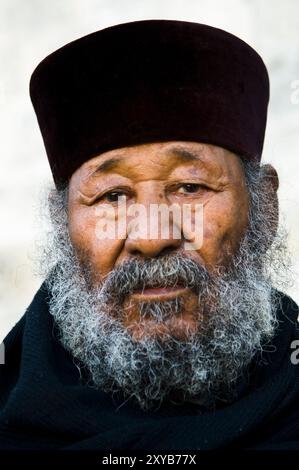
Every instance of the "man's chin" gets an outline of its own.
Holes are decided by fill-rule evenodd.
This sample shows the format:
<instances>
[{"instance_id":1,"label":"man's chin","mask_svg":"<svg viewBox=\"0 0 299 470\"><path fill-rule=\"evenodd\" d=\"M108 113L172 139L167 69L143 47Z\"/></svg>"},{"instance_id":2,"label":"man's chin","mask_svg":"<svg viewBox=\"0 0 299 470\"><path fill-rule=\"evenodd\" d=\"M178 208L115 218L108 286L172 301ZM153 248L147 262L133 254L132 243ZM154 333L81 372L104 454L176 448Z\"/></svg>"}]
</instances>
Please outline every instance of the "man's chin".
<instances>
[{"instance_id":1,"label":"man's chin","mask_svg":"<svg viewBox=\"0 0 299 470\"><path fill-rule=\"evenodd\" d=\"M191 335L196 333L198 330L198 325L194 321L189 318L173 318L162 324L157 322L156 320L140 320L140 322L130 323L125 323L126 328L134 340L139 341L158 338L165 341L170 337L175 338L181 341L185 341L189 339Z\"/></svg>"},{"instance_id":2,"label":"man's chin","mask_svg":"<svg viewBox=\"0 0 299 470\"><path fill-rule=\"evenodd\" d=\"M141 300L130 296L125 301L123 306L125 314L121 320L134 340L141 341L147 339L153 339L158 338L163 341L170 337L183 341L189 340L190 336L197 333L201 319L199 312L197 296L188 290L188 295L186 294L177 298L178 302L180 300L182 306L169 312L163 317L163 302L159 302L162 310L162 318L156 318L149 308L146 316L142 315L141 310ZM154 302L149 303L154 306Z\"/></svg>"}]
</instances>

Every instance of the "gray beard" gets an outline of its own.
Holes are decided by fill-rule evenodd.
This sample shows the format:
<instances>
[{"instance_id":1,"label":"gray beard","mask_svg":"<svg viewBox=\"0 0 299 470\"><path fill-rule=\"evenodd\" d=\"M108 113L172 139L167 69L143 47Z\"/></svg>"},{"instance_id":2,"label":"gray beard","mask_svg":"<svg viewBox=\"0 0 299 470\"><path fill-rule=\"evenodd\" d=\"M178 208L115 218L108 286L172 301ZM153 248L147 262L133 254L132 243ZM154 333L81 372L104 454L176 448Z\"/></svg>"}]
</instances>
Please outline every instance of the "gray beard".
<instances>
[{"instance_id":1,"label":"gray beard","mask_svg":"<svg viewBox=\"0 0 299 470\"><path fill-rule=\"evenodd\" d=\"M202 406L210 408L234 399L237 381L246 371L254 356L263 349L273 336L277 321L275 315L276 308L269 268L272 262L283 274L286 252L282 237L277 237L271 253L265 247L270 237L269 219L263 199L259 196L260 220L256 211L238 251L227 268L212 275L206 269L187 257L175 254L149 260L133 259L111 271L102 283L96 287L91 285L91 268L79 262L68 235L65 193L53 190L50 200L50 213L54 227L51 240L44 251L42 262L49 275L47 281L51 294L49 306L57 327L61 343L73 356L79 368L88 373L88 384L112 395L120 396L137 404L144 410L157 409L165 402L177 404L194 400ZM124 300L129 293L144 286L172 286L177 284L191 288L198 298L198 330L183 340L170 333L162 337L146 337L139 340L134 339L122 322L125 315ZM172 315L180 315L185 306L181 297L170 301L160 302L145 302L140 304L140 318L160 323L167 322ZM258 251L255 240L259 242Z\"/></svg>"}]
</instances>

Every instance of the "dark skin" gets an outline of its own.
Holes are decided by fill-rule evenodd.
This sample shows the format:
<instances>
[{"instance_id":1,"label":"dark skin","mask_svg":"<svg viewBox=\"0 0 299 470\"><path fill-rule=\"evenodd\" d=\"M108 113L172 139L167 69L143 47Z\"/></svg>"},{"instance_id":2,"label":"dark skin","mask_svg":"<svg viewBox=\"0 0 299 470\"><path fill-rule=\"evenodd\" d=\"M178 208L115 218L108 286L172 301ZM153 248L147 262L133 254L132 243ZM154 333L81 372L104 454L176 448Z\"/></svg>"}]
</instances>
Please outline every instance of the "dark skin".
<instances>
[{"instance_id":1,"label":"dark skin","mask_svg":"<svg viewBox=\"0 0 299 470\"><path fill-rule=\"evenodd\" d=\"M111 270L133 257L150 258L162 256L168 253L181 253L202 265L212 272L228 264L230 258L236 251L248 225L249 198L245 182L244 171L241 159L236 154L217 146L193 142L181 142L154 143L112 150L102 154L84 163L71 177L69 187L69 226L71 241L82 263L88 262L92 268L94 284L100 283ZM95 208L103 204L108 204L115 208L120 197L126 204L139 203L147 207L151 204L189 204L193 207L197 204L203 204L204 211L203 242L199 249L185 251L184 246L184 237L177 239L170 235L168 239L129 238L128 230L123 239L115 239L99 240L96 234L96 223ZM176 289L146 289L128 296L124 305L126 313L124 323L134 338L140 339L147 335L175 334L179 339L198 329L198 314L193 313L198 302L196 296L190 289L177 286ZM150 320L140 322L138 302L169 299L179 295L185 299L184 311L180 317L175 317L162 325ZM261 182L268 184L275 200L278 184L277 173L271 165L265 165Z\"/></svg>"}]
</instances>

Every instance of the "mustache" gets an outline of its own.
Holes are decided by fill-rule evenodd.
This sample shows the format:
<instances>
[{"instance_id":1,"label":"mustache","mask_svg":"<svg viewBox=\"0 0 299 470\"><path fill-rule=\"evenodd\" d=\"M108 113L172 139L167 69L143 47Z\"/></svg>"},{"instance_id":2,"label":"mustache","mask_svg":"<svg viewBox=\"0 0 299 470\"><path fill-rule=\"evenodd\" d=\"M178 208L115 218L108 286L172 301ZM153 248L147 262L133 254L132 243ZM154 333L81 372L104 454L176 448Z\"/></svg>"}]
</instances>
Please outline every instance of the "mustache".
<instances>
[{"instance_id":1,"label":"mustache","mask_svg":"<svg viewBox=\"0 0 299 470\"><path fill-rule=\"evenodd\" d=\"M102 288L107 294L111 293L116 294L122 297L132 293L136 290L158 287L173 287L177 286L188 287L197 294L212 280L212 276L205 267L199 264L192 259L179 254L167 255L158 258L146 259L133 258L123 263L108 274L104 280Z\"/></svg>"}]
</instances>

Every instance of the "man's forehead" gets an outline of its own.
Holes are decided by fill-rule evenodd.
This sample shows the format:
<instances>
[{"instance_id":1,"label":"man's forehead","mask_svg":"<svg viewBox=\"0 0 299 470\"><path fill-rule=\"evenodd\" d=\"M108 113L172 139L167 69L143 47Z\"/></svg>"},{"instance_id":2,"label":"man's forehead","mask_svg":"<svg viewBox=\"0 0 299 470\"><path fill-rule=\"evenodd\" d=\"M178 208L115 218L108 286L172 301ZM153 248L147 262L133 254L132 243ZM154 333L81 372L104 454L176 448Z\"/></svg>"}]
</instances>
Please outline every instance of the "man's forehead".
<instances>
[{"instance_id":1,"label":"man's forehead","mask_svg":"<svg viewBox=\"0 0 299 470\"><path fill-rule=\"evenodd\" d=\"M240 159L234 154L225 149L213 145L194 142L188 142L174 141L176 142L157 143L153 143L117 149L101 154L87 161L80 167L79 171L86 181L102 175L114 172L121 172L131 167L135 168L139 166L144 170L156 165L158 169L173 170L177 167L186 164L193 164L198 167L214 173L221 173L226 171L230 165Z\"/></svg>"}]
</instances>

